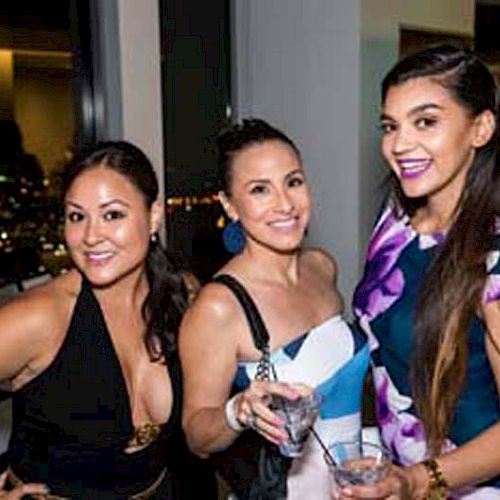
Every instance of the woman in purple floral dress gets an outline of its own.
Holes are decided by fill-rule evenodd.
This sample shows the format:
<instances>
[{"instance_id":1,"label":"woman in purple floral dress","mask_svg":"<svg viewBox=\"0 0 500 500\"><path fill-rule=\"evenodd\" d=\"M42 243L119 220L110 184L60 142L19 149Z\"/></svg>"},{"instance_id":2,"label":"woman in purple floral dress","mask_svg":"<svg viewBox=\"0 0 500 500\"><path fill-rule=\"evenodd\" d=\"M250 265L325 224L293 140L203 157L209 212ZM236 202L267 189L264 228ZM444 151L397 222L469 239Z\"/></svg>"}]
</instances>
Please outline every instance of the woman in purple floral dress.
<instances>
[{"instance_id":1,"label":"woman in purple floral dress","mask_svg":"<svg viewBox=\"0 0 500 500\"><path fill-rule=\"evenodd\" d=\"M354 308L357 320L368 336L371 344L377 415L383 440L393 454L394 462L400 465L389 478L371 487L354 487L343 492L346 498L500 499L500 301L500 166L497 162L498 132L494 80L487 68L471 53L448 46L437 46L403 59L385 77L382 87L382 153L391 171L393 189L387 204L375 226L368 252L364 275L354 295Z\"/></svg>"}]
</instances>

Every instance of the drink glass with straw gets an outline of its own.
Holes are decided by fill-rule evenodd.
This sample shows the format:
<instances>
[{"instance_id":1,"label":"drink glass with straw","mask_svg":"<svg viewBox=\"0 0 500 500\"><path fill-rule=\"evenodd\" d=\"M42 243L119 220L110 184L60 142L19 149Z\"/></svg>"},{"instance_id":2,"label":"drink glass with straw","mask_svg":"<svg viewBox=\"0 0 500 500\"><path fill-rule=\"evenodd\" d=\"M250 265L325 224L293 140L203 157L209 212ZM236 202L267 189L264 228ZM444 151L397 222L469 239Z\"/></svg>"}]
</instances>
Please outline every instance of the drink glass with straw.
<instances>
[{"instance_id":1,"label":"drink glass with straw","mask_svg":"<svg viewBox=\"0 0 500 500\"><path fill-rule=\"evenodd\" d=\"M309 391L297 399L291 400L287 398L279 396L273 396L271 407L272 410L284 420L284 429L289 438L284 441L280 442L279 446L281 454L288 457L297 457L302 454L303 448L315 421L319 413L321 402L321 398L319 394L314 391Z\"/></svg>"},{"instance_id":2,"label":"drink glass with straw","mask_svg":"<svg viewBox=\"0 0 500 500\"><path fill-rule=\"evenodd\" d=\"M380 481L386 477L391 467L391 459L388 450L383 446L360 439L351 441L339 442L334 443L330 446L322 445L324 452L324 457L333 480L334 490L351 486L362 485L371 485ZM319 440L319 435L315 437Z\"/></svg>"}]
</instances>

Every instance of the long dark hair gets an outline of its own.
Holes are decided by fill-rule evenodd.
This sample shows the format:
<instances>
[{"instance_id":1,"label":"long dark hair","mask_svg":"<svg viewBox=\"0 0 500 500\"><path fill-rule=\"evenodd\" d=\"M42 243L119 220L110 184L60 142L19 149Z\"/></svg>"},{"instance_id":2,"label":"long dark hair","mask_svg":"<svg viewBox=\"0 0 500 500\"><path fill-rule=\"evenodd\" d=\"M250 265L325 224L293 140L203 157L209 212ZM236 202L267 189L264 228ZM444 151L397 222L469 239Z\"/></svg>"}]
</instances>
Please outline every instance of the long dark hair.
<instances>
[{"instance_id":1,"label":"long dark hair","mask_svg":"<svg viewBox=\"0 0 500 500\"><path fill-rule=\"evenodd\" d=\"M454 218L445 240L437 252L424 278L414 318L414 352L411 368L411 382L417 411L423 421L430 453L438 454L450 427L456 405L466 378L468 354L468 328L479 306L486 278L486 255L494 247L495 233L495 220L499 213L500 178L497 163L498 125L489 143L476 149L474 161L467 174L465 186L454 212ZM382 85L382 102L390 88L419 77L431 77L448 91L451 97L474 118L488 109L498 119L495 81L484 64L472 52L445 45L429 48L403 59L387 74ZM397 179L393 176L393 189L397 207L412 216L418 208L425 205L426 199L409 199L403 193Z\"/></svg>"},{"instance_id":2,"label":"long dark hair","mask_svg":"<svg viewBox=\"0 0 500 500\"><path fill-rule=\"evenodd\" d=\"M178 328L186 305L186 291L181 274L177 272L157 238L150 242L146 262L146 273L149 290L142 306L142 315L146 324L145 344L151 359L156 361L164 357L168 359L176 350ZM114 171L122 175L137 188L144 198L146 205L150 210L159 193L158 181L150 161L144 153L134 145L124 141L117 142L104 142L83 151L63 172L63 197L79 175L92 168L103 167Z\"/></svg>"}]
</instances>

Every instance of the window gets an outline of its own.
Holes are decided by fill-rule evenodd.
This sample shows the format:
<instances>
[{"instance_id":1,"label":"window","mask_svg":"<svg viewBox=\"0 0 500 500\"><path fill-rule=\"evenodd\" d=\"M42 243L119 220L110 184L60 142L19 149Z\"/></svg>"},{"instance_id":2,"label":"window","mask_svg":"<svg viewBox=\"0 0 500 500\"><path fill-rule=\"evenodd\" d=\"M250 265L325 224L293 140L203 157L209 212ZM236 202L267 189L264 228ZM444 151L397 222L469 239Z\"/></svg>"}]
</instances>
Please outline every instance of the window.
<instances>
[{"instance_id":1,"label":"window","mask_svg":"<svg viewBox=\"0 0 500 500\"><path fill-rule=\"evenodd\" d=\"M91 72L89 68L90 40L89 34L90 18L89 3L73 0L54 0L49 10L44 2L19 1L0 3L0 254L0 285L16 282L21 289L22 283L41 275L61 273L70 263L63 243L62 226L62 209L60 201L60 176L63 168L77 147L94 139L93 113L81 111L89 108L88 94L92 92Z\"/></svg>"}]
</instances>

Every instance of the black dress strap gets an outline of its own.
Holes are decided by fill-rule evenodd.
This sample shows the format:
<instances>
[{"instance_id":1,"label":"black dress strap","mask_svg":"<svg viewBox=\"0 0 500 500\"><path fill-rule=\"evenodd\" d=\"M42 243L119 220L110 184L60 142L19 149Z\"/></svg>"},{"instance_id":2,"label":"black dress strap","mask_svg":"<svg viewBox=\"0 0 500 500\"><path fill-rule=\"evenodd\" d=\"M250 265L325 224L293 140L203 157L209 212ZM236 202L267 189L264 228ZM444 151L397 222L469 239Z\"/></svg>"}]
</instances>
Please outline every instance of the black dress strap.
<instances>
[{"instance_id":1,"label":"black dress strap","mask_svg":"<svg viewBox=\"0 0 500 500\"><path fill-rule=\"evenodd\" d=\"M229 447L211 455L210 459L220 474L227 482L238 498L242 500L271 500L286 499L287 493L287 485L286 480L292 459L282 456L277 446L255 432L249 431L241 433ZM234 294L244 310L253 338L255 346L261 351L262 357L257 366L255 380L271 380L270 373L275 380L279 380L269 357L269 335L262 318L255 303L241 283L232 276L224 274L214 277L212 281L226 285Z\"/></svg>"},{"instance_id":2,"label":"black dress strap","mask_svg":"<svg viewBox=\"0 0 500 500\"><path fill-rule=\"evenodd\" d=\"M226 285L234 294L241 305L245 313L251 331L255 346L262 352L267 352L269 344L269 334L255 303L243 285L236 279L232 276L226 274L222 274L213 278L212 281Z\"/></svg>"}]
</instances>

